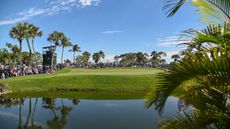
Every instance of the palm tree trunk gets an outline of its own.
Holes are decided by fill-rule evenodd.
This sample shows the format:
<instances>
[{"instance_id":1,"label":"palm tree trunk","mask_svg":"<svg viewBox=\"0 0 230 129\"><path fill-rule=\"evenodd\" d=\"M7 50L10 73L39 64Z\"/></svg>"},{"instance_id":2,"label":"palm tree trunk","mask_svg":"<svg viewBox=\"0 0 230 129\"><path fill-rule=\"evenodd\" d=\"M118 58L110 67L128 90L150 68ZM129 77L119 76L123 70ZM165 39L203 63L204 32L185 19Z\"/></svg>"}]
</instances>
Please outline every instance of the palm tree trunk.
<instances>
[{"instance_id":1,"label":"palm tree trunk","mask_svg":"<svg viewBox=\"0 0 230 129\"><path fill-rule=\"evenodd\" d=\"M32 39L32 47L34 55L35 55L36 51L35 52L34 39ZM38 65L37 58L35 59L36 67Z\"/></svg>"},{"instance_id":2,"label":"palm tree trunk","mask_svg":"<svg viewBox=\"0 0 230 129\"><path fill-rule=\"evenodd\" d=\"M30 63L29 63L31 66L32 53L31 47L30 44L28 36L26 39L29 50Z\"/></svg>"},{"instance_id":3,"label":"palm tree trunk","mask_svg":"<svg viewBox=\"0 0 230 129\"><path fill-rule=\"evenodd\" d=\"M73 58L73 62L75 65L75 50L74 53Z\"/></svg>"},{"instance_id":4,"label":"palm tree trunk","mask_svg":"<svg viewBox=\"0 0 230 129\"><path fill-rule=\"evenodd\" d=\"M25 123L24 127L27 128L31 114L32 106L31 98L30 97L29 106L29 111L27 117L26 123Z\"/></svg>"},{"instance_id":5,"label":"palm tree trunk","mask_svg":"<svg viewBox=\"0 0 230 129\"><path fill-rule=\"evenodd\" d=\"M32 39L32 45L33 53L35 53L35 48L34 43L34 39Z\"/></svg>"},{"instance_id":6,"label":"palm tree trunk","mask_svg":"<svg viewBox=\"0 0 230 129\"><path fill-rule=\"evenodd\" d=\"M51 53L52 54L51 57L51 70L53 73L54 65L54 56L56 49L56 45L54 49Z\"/></svg>"},{"instance_id":7,"label":"palm tree trunk","mask_svg":"<svg viewBox=\"0 0 230 129\"><path fill-rule=\"evenodd\" d=\"M19 57L19 64L22 65L22 53L21 55L22 51L22 40L20 38L19 43L20 50Z\"/></svg>"},{"instance_id":8,"label":"palm tree trunk","mask_svg":"<svg viewBox=\"0 0 230 129\"><path fill-rule=\"evenodd\" d=\"M63 64L63 59L64 49L64 45L62 48L62 55L61 60L61 64Z\"/></svg>"},{"instance_id":9,"label":"palm tree trunk","mask_svg":"<svg viewBox=\"0 0 230 129\"><path fill-rule=\"evenodd\" d=\"M38 100L38 98L36 98L36 99L33 112L32 114L31 123L33 126L34 122L34 115L35 113Z\"/></svg>"},{"instance_id":10,"label":"palm tree trunk","mask_svg":"<svg viewBox=\"0 0 230 129\"><path fill-rule=\"evenodd\" d=\"M22 52L22 40L20 39L19 41L20 53Z\"/></svg>"},{"instance_id":11,"label":"palm tree trunk","mask_svg":"<svg viewBox=\"0 0 230 129\"><path fill-rule=\"evenodd\" d=\"M19 109L19 122L18 129L22 129L22 104L20 102Z\"/></svg>"}]
</instances>

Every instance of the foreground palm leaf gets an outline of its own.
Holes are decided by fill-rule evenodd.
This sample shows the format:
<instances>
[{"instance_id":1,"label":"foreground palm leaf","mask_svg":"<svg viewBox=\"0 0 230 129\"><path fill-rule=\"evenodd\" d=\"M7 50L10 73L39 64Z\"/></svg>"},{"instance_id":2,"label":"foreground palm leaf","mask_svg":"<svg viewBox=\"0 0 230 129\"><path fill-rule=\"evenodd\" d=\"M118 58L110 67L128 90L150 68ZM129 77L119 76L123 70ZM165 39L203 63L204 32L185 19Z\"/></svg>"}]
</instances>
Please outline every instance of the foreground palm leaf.
<instances>
[{"instance_id":1,"label":"foreground palm leaf","mask_svg":"<svg viewBox=\"0 0 230 129\"><path fill-rule=\"evenodd\" d=\"M191 4L199 9L198 11L201 15L201 20L208 24L213 23L223 23L223 21L230 21L230 1L228 0L167 0L166 4L165 2L164 10L166 10L166 15L169 17L173 16L180 8L183 5L187 2L191 2Z\"/></svg>"},{"instance_id":2,"label":"foreground palm leaf","mask_svg":"<svg viewBox=\"0 0 230 129\"><path fill-rule=\"evenodd\" d=\"M166 73L162 73L158 76L159 80L160 80L156 86L155 90L148 100L146 104L147 107L154 105L157 110L161 113L168 97L172 95L172 93L178 89L182 89L184 92L179 96L185 101L193 106L197 110L201 113L195 114L196 112L189 114L184 113L184 115L177 115L176 119L170 119L163 122L162 128L190 128L194 129L201 128L225 128L229 126L230 116L230 107L228 102L226 101L230 99L229 92L230 94L230 53L227 48L220 47L218 48L214 48L209 54L205 51L203 51L189 56L193 56L192 60L184 60L179 63L173 64ZM209 56L210 53L214 56Z\"/></svg>"},{"instance_id":3,"label":"foreground palm leaf","mask_svg":"<svg viewBox=\"0 0 230 129\"><path fill-rule=\"evenodd\" d=\"M182 114L179 114L172 119L170 119L170 118L162 122L160 126L161 129L203 129L201 128L206 129L210 129L212 128L211 125L207 125L203 123L209 123L209 118L208 120L206 115L205 118L203 115L201 118L200 112L196 111L198 112L194 113L184 112L182 116Z\"/></svg>"},{"instance_id":4,"label":"foreground palm leaf","mask_svg":"<svg viewBox=\"0 0 230 129\"><path fill-rule=\"evenodd\" d=\"M178 40L181 44L179 45L185 45L187 46L187 50L192 51L201 51L206 50L210 51L213 47L218 47L220 46L226 48L230 48L230 23L227 22L223 25L210 25L206 28L200 31L199 31L192 29L187 30L182 33Z\"/></svg>"},{"instance_id":5,"label":"foreground palm leaf","mask_svg":"<svg viewBox=\"0 0 230 129\"><path fill-rule=\"evenodd\" d=\"M199 53L192 55L194 56L193 60L186 60L176 64L172 65L167 72L160 74L158 78L160 80L156 87L156 95L154 95L154 100L149 102L149 106L154 103L156 107L156 109L162 110L166 100L172 93L176 88L181 87L185 90L189 88L189 87L200 86L210 86L218 89L219 90L225 89L224 93L229 93L230 79L230 52L223 48L219 48L217 53L217 49L213 50L215 52L211 53L215 56L210 57L206 52Z\"/></svg>"}]
</instances>

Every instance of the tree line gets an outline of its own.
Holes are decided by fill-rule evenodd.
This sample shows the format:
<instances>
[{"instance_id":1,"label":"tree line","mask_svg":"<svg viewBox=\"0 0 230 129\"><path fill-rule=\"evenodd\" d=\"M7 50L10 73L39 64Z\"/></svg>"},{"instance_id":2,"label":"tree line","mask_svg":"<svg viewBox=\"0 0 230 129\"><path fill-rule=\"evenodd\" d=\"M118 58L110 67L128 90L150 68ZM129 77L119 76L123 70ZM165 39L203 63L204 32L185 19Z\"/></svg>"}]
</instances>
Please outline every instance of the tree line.
<instances>
[{"instance_id":1,"label":"tree line","mask_svg":"<svg viewBox=\"0 0 230 129\"><path fill-rule=\"evenodd\" d=\"M87 51L81 52L83 53L77 56L76 56L74 64L75 63L76 63L78 67L162 67L167 64L166 60L163 58L166 57L166 53L161 51L160 52L154 51L149 54L147 53L142 52L130 53L126 53L119 55L114 56L113 61L106 61L102 62L102 58L103 60L105 57L105 53L101 50L99 51L92 54L93 55ZM94 62L90 62L90 60L91 56ZM70 59L67 63L71 63Z\"/></svg>"},{"instance_id":2,"label":"tree line","mask_svg":"<svg viewBox=\"0 0 230 129\"><path fill-rule=\"evenodd\" d=\"M42 65L42 54L36 51L35 46L36 45L35 40L38 37L43 37L43 31L39 27L29 23L25 22L23 23L19 23L12 27L9 33L10 37L18 41L18 45L11 43L7 43L5 48L0 49L0 63L3 65L20 65L25 64L29 66L32 65ZM76 56L77 52L81 53L81 49L78 44L74 44L63 32L54 31L48 35L47 40L54 48L55 53L58 46L62 48L61 53L61 65L65 62L76 64L82 67L88 67L93 65L96 66L105 66L105 63L100 61L105 58L105 53L101 50L92 54L87 51L83 51L80 55ZM166 64L165 56L166 58L166 53L161 51L159 52L153 50L150 54L141 52L133 53L126 53L119 55L114 56L114 62L110 62L109 66L130 67L135 67L133 66L142 67L158 67ZM66 47L70 47L69 52L73 52L73 63L68 59L64 61L64 52ZM28 48L28 51L23 51L23 46L24 40ZM92 56L93 63L89 61ZM52 61L51 67L53 67L53 57L51 63Z\"/></svg>"},{"instance_id":3,"label":"tree line","mask_svg":"<svg viewBox=\"0 0 230 129\"><path fill-rule=\"evenodd\" d=\"M13 39L17 40L18 41L18 45L14 45L13 43L6 43L6 48L1 48L0 51L0 63L3 65L20 65L24 64L29 65L36 65L41 64L42 60L42 56L41 53L37 52L35 49L35 39L38 37L42 37L44 32L40 30L40 28L32 24L25 22L23 23L18 23L13 27L11 29L9 33L9 36ZM55 48L55 52L58 46L62 46L61 63L63 63L64 49L67 47L73 46L73 52L75 53L76 49L75 51L77 45L73 45L73 44L67 36L62 32L56 31L54 31L47 36L47 41L51 43ZM24 46L23 44L25 40L28 48L28 52L26 51L22 51Z\"/></svg>"}]
</instances>

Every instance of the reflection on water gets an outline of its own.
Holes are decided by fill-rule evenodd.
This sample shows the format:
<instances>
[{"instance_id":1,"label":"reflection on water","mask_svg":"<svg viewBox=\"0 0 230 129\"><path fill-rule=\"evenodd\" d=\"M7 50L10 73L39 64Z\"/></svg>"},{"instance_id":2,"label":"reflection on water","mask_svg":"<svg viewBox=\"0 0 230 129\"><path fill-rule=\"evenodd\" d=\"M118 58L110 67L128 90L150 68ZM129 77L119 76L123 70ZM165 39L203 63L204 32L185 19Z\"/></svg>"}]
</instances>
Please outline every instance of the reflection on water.
<instances>
[{"instance_id":1,"label":"reflection on water","mask_svg":"<svg viewBox=\"0 0 230 129\"><path fill-rule=\"evenodd\" d=\"M144 108L144 100L87 100L73 99L51 98L37 98L15 99L7 99L2 97L0 100L0 129L153 129L157 128L160 121L160 117L157 111L152 108L148 109ZM163 117L175 115L178 110L183 110L187 108L186 104L174 97L170 97L167 101Z\"/></svg>"}]
</instances>

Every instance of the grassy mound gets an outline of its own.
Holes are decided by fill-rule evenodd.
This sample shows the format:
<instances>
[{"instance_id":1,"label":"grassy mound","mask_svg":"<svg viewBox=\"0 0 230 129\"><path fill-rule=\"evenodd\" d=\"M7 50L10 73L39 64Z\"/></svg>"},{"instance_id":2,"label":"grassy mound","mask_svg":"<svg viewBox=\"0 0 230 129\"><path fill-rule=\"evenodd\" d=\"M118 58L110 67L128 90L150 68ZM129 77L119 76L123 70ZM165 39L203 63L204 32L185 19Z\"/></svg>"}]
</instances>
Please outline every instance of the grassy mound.
<instances>
[{"instance_id":1,"label":"grassy mound","mask_svg":"<svg viewBox=\"0 0 230 129\"><path fill-rule=\"evenodd\" d=\"M155 77L157 73L158 73L163 71L159 69L147 68L106 68L104 69L64 69L53 74L47 75L34 75L22 77L8 78L10 79L0 80L0 83L8 87L12 92L33 91L48 91L52 90L81 91L143 91L147 90L157 82Z\"/></svg>"}]
</instances>

